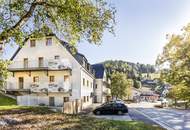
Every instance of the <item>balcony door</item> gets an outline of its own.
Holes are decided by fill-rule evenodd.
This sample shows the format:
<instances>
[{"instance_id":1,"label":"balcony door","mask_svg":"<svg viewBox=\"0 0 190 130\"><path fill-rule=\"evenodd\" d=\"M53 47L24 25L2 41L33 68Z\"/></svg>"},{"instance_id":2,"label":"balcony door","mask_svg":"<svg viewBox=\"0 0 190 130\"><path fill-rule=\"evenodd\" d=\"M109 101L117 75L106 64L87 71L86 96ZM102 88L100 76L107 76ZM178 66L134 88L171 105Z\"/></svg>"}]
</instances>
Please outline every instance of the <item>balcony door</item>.
<instances>
[{"instance_id":1,"label":"balcony door","mask_svg":"<svg viewBox=\"0 0 190 130\"><path fill-rule=\"evenodd\" d=\"M28 68L28 58L24 58L24 68Z\"/></svg>"},{"instance_id":2,"label":"balcony door","mask_svg":"<svg viewBox=\"0 0 190 130\"><path fill-rule=\"evenodd\" d=\"M19 77L18 81L19 89L23 89L24 87L24 78L23 77Z\"/></svg>"},{"instance_id":3,"label":"balcony door","mask_svg":"<svg viewBox=\"0 0 190 130\"><path fill-rule=\"evenodd\" d=\"M44 61L43 57L39 57L39 61L38 64L39 62L39 67L44 67Z\"/></svg>"}]
</instances>

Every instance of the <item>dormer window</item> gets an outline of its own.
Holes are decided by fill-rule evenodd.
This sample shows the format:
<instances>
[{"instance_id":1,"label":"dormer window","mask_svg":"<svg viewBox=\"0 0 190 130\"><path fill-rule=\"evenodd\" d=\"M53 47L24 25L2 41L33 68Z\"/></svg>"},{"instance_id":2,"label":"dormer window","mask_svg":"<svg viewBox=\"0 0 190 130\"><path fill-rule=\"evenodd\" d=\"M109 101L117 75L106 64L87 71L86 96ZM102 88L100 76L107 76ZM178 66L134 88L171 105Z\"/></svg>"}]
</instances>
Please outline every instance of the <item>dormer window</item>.
<instances>
[{"instance_id":1,"label":"dormer window","mask_svg":"<svg viewBox=\"0 0 190 130\"><path fill-rule=\"evenodd\" d=\"M36 41L34 40L30 40L30 47L35 47L36 45Z\"/></svg>"},{"instance_id":2,"label":"dormer window","mask_svg":"<svg viewBox=\"0 0 190 130\"><path fill-rule=\"evenodd\" d=\"M52 38L46 38L46 46L51 46L52 44Z\"/></svg>"}]
</instances>

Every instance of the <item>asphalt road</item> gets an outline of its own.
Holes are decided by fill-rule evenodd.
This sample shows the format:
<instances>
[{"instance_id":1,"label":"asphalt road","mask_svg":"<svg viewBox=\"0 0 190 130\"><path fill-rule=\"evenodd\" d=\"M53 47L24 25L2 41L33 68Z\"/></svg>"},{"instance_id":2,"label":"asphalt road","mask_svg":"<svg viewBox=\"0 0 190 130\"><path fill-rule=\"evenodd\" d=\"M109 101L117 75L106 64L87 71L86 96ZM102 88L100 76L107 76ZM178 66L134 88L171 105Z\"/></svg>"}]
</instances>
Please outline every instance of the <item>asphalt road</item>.
<instances>
[{"instance_id":1,"label":"asphalt road","mask_svg":"<svg viewBox=\"0 0 190 130\"><path fill-rule=\"evenodd\" d=\"M190 130L190 111L186 110L167 109L150 108L137 108L135 109L141 112L149 117L153 120L173 130Z\"/></svg>"},{"instance_id":2,"label":"asphalt road","mask_svg":"<svg viewBox=\"0 0 190 130\"><path fill-rule=\"evenodd\" d=\"M160 126L158 124L148 118L137 111L135 111L137 110L133 108L129 108L129 116L130 116L132 120L141 121L145 123L150 124L157 126Z\"/></svg>"}]
</instances>

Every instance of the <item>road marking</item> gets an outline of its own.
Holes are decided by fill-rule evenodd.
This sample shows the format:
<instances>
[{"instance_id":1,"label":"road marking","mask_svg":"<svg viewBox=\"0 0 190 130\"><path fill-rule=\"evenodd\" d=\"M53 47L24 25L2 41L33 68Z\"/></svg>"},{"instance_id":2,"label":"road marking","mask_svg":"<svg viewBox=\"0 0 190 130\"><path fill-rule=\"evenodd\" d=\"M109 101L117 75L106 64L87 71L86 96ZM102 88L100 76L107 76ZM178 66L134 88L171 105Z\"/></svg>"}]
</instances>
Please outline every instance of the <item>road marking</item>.
<instances>
[{"instance_id":1,"label":"road marking","mask_svg":"<svg viewBox=\"0 0 190 130\"><path fill-rule=\"evenodd\" d=\"M132 109L146 117L154 122L158 124L164 128L168 130L176 130L170 127L170 126L163 122L158 121L155 119L154 119L147 115L145 113L138 110L134 108Z\"/></svg>"}]
</instances>

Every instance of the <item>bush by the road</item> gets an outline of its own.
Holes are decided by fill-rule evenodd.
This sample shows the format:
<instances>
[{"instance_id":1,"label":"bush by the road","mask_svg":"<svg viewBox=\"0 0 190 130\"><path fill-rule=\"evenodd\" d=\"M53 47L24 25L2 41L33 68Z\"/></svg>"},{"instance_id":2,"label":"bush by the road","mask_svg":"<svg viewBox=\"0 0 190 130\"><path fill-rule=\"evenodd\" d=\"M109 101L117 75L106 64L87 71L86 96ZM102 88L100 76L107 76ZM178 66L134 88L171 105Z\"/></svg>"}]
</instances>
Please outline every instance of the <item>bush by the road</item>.
<instances>
[{"instance_id":1,"label":"bush by the road","mask_svg":"<svg viewBox=\"0 0 190 130\"><path fill-rule=\"evenodd\" d=\"M142 87L142 85L140 81L136 80L134 80L134 87L138 89Z\"/></svg>"}]
</instances>

